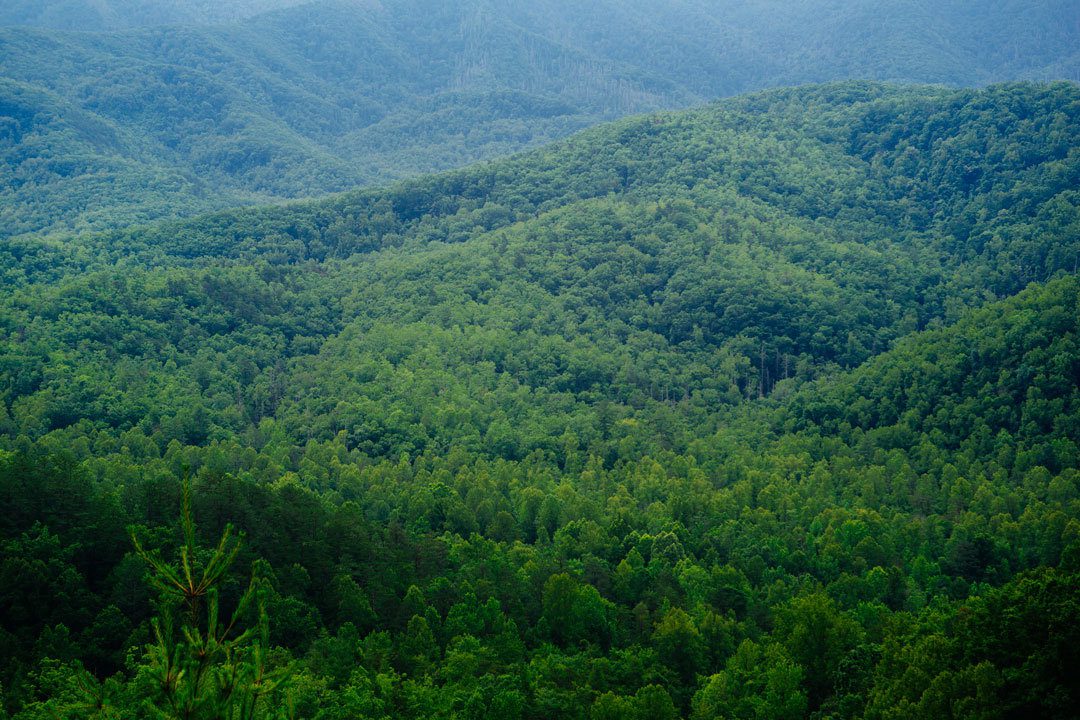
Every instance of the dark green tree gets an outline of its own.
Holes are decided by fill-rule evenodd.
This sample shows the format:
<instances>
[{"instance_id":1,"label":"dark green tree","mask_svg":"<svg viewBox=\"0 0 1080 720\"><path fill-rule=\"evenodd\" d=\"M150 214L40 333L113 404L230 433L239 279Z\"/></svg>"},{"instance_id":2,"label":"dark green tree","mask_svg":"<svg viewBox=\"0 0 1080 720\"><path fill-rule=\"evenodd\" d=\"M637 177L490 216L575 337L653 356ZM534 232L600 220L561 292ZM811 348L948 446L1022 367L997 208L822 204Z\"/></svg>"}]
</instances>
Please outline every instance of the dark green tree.
<instances>
[{"instance_id":1,"label":"dark green tree","mask_svg":"<svg viewBox=\"0 0 1080 720\"><path fill-rule=\"evenodd\" d=\"M229 614L222 611L221 592L240 549L240 539L228 525L215 549L204 549L197 545L191 507L191 483L184 481L181 516L183 539L177 563L164 560L159 551L146 549L136 530L131 532L136 551L150 569L150 581L158 592L158 614L152 621L154 642L147 648L146 662L140 669L135 683L146 692L146 707L151 716L171 720L251 720L289 717L285 692L290 670L276 665L271 658L269 618L265 606L266 586L255 571Z\"/></svg>"}]
</instances>

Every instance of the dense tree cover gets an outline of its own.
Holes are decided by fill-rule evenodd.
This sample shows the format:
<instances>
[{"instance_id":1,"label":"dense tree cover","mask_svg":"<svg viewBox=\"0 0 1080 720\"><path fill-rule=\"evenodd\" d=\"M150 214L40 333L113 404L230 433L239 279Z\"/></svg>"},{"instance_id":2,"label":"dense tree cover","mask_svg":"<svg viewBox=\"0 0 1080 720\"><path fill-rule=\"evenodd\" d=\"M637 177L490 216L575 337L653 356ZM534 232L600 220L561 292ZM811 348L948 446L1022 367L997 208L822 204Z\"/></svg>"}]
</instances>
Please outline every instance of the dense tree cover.
<instances>
[{"instance_id":1,"label":"dense tree cover","mask_svg":"<svg viewBox=\"0 0 1080 720\"><path fill-rule=\"evenodd\" d=\"M0 12L0 125L0 236L44 230L103 229L238 205L325 193L499 156L563 136L605 119L779 85L859 77L968 85L1022 78L1079 79L1078 6L1066 0L1000 0L975 6L963 0L878 1L604 0L599 2L474 0L440 3L423 0L344 1L236 0L221 3L148 0L8 0ZM199 24L252 14L257 15L239 24ZM96 33L82 31L127 26L150 26Z\"/></svg>"},{"instance_id":2,"label":"dense tree cover","mask_svg":"<svg viewBox=\"0 0 1080 720\"><path fill-rule=\"evenodd\" d=\"M697 111L620 122L528 156L323 202L230 213L66 241L26 238L2 248L7 291L0 300L0 671L3 713L12 718L181 716L210 717L236 693L238 708L314 718L1072 718L1080 702L1073 674L1080 642L1080 351L1080 282L1076 278L1079 90L1073 85L1010 85L974 92L849 84L762 93Z\"/></svg>"}]
</instances>

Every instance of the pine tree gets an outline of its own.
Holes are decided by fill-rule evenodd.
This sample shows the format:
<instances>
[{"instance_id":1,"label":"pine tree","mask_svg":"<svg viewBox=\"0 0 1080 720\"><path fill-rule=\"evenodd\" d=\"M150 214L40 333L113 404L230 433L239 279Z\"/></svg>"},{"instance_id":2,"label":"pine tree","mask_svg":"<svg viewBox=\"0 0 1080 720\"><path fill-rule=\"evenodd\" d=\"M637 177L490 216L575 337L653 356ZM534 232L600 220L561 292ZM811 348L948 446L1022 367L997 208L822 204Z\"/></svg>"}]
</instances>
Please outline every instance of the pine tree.
<instances>
[{"instance_id":1,"label":"pine tree","mask_svg":"<svg viewBox=\"0 0 1080 720\"><path fill-rule=\"evenodd\" d=\"M146 690L146 707L151 716L171 720L252 720L290 716L284 697L289 674L288 668L274 668L270 658L269 621L265 606L266 584L254 570L248 585L225 622L218 593L240 549L241 540L228 525L215 549L209 552L197 547L192 513L190 482L184 481L181 518L184 539L178 565L163 560L159 552L146 549L134 530L132 536L138 556L150 566L152 584L159 591L158 616L152 621L153 643L147 648L147 662L140 670L137 683Z\"/></svg>"}]
</instances>

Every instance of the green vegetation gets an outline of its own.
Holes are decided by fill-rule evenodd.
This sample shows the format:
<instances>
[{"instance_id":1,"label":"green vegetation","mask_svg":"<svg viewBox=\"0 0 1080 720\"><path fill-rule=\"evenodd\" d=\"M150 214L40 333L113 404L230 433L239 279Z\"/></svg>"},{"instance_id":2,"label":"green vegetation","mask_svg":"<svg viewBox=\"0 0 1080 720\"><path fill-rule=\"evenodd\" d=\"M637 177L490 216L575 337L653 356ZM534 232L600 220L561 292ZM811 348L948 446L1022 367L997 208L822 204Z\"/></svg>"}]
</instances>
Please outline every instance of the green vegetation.
<instances>
[{"instance_id":1,"label":"green vegetation","mask_svg":"<svg viewBox=\"0 0 1080 720\"><path fill-rule=\"evenodd\" d=\"M1080 80L1080 7L1069 0L1002 0L974 5L966 0L869 1L601 0L586 3L554 0L528 2L383 0L377 3L324 0L292 7L296 0L233 0L221 3L148 0L6 0L0 14L0 151L0 238L41 231L103 230L234 206L325 194L506 155L619 116L688 105L766 87L853 78L973 85L1023 78ZM219 26L196 23L251 16L243 22Z\"/></svg>"},{"instance_id":2,"label":"green vegetation","mask_svg":"<svg viewBox=\"0 0 1080 720\"><path fill-rule=\"evenodd\" d=\"M1074 718L1080 701L1074 675L1080 649L1080 279L1080 87L1015 83L974 92L847 83L753 94L697 110L620 121L513 159L312 203L228 212L154 226L67 239L23 238L0 247L6 291L0 299L0 670L1 717L226 717L223 703L251 717L356 718Z\"/></svg>"}]
</instances>

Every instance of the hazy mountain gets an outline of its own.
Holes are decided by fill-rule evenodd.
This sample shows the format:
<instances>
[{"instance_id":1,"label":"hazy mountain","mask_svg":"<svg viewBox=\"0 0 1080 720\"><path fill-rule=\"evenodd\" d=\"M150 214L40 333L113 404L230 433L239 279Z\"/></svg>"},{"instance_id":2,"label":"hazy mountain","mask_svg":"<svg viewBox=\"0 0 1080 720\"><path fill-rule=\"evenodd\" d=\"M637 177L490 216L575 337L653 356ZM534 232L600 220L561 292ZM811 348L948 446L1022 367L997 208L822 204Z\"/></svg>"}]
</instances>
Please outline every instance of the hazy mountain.
<instances>
[{"instance_id":1,"label":"hazy mountain","mask_svg":"<svg viewBox=\"0 0 1080 720\"><path fill-rule=\"evenodd\" d=\"M802 2L607 1L584 3L550 0L530 3L473 0L451 3L410 0L309 3L257 15L237 24L203 25L206 21L250 15L271 4L85 4L100 15L134 18L136 7L158 8L160 19L78 23L80 29L170 22L174 25L101 33L67 32L19 27L0 29L0 215L5 235L51 228L102 228L230 205L315 195L501 155L562 136L601 120L775 85L855 77L970 85L1011 78L1077 77L1080 9L1072 2ZM60 5L6 4L8 22L18 21Z\"/></svg>"},{"instance_id":2,"label":"hazy mountain","mask_svg":"<svg viewBox=\"0 0 1080 720\"><path fill-rule=\"evenodd\" d=\"M22 25L62 30L97 31L160 25L211 24L241 20L269 11L303 4L312 0L6 0L0 11L0 25Z\"/></svg>"}]
</instances>

